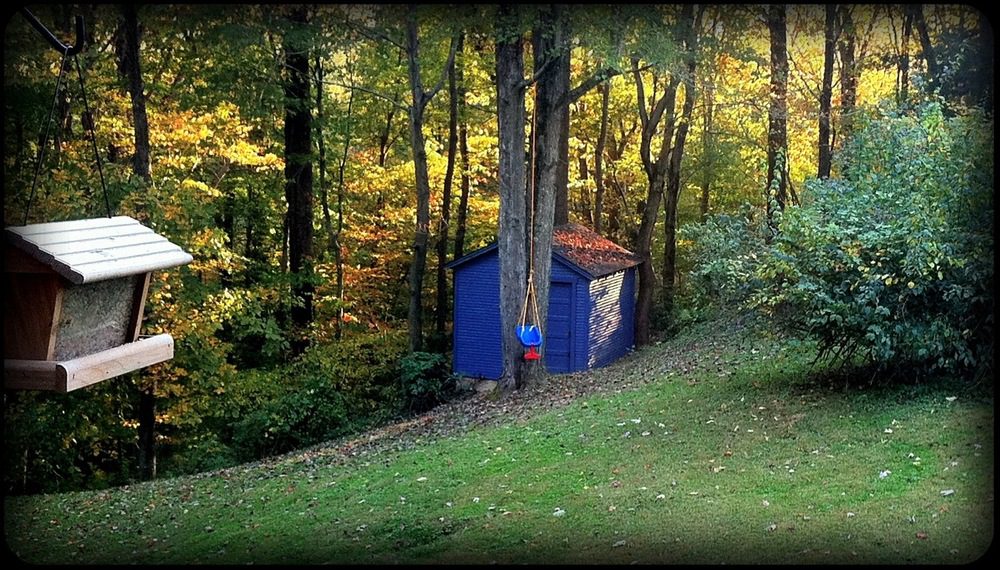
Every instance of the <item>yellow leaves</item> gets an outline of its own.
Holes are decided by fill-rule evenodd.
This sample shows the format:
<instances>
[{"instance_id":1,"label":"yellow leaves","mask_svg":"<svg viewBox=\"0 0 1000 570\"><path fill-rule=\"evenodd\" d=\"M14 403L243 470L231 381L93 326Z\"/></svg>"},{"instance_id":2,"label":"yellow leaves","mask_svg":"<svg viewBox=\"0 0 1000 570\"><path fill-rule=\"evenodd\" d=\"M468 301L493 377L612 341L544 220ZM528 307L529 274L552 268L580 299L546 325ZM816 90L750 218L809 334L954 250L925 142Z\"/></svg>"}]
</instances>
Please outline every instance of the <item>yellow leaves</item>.
<instances>
[{"instance_id":1,"label":"yellow leaves","mask_svg":"<svg viewBox=\"0 0 1000 570\"><path fill-rule=\"evenodd\" d=\"M211 197L221 197L223 194L216 189L209 186L203 182L191 179L192 178L186 178L181 183L181 187L186 190L193 190L204 193Z\"/></svg>"}]
</instances>

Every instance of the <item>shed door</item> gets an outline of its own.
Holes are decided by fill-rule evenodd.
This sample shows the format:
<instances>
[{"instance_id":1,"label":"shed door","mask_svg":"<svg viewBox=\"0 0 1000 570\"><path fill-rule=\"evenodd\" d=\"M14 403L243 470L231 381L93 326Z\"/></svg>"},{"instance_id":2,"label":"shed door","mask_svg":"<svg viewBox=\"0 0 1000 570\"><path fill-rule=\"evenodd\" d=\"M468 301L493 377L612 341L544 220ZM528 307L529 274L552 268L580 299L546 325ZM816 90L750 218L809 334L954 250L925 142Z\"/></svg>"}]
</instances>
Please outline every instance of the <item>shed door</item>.
<instances>
[{"instance_id":1,"label":"shed door","mask_svg":"<svg viewBox=\"0 0 1000 570\"><path fill-rule=\"evenodd\" d=\"M573 284L565 282L552 282L550 290L548 325L543 346L545 363L548 371L554 373L563 373L572 371L572 335L574 321Z\"/></svg>"}]
</instances>

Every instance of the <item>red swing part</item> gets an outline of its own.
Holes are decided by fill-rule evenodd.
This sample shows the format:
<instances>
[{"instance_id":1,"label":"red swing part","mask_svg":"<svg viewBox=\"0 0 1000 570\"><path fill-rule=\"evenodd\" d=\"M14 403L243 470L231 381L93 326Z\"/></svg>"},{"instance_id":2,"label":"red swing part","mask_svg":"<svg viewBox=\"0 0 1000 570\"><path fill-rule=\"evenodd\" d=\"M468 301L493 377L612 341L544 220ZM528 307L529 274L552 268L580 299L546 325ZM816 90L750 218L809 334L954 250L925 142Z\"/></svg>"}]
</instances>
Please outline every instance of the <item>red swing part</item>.
<instances>
[{"instance_id":1,"label":"red swing part","mask_svg":"<svg viewBox=\"0 0 1000 570\"><path fill-rule=\"evenodd\" d=\"M537 352L535 346L530 346L528 350L524 355L524 359L527 361L534 360L539 360L541 357L540 353Z\"/></svg>"}]
</instances>

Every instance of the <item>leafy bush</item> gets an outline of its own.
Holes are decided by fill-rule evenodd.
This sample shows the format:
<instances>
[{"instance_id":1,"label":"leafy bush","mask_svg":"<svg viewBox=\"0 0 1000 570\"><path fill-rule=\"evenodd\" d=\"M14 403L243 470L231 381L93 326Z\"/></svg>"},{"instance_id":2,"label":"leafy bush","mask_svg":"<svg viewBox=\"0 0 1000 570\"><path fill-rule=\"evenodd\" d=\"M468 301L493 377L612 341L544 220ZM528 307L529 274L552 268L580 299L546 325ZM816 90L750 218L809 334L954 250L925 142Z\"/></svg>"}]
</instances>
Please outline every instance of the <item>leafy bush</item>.
<instances>
[{"instance_id":1,"label":"leafy bush","mask_svg":"<svg viewBox=\"0 0 1000 570\"><path fill-rule=\"evenodd\" d=\"M388 334L358 334L333 343L315 345L292 364L272 370L244 374L237 386L230 389L218 407L219 419L214 423L240 459L254 459L320 443L396 415L406 401L399 387L397 362L405 347L405 331Z\"/></svg>"},{"instance_id":2,"label":"leafy bush","mask_svg":"<svg viewBox=\"0 0 1000 570\"><path fill-rule=\"evenodd\" d=\"M314 379L308 383L252 412L234 425L233 446L241 459L253 459L285 452L327 440L342 434L348 430L354 416L347 397L329 383Z\"/></svg>"},{"instance_id":3,"label":"leafy bush","mask_svg":"<svg viewBox=\"0 0 1000 570\"><path fill-rule=\"evenodd\" d=\"M685 294L689 300L687 304L696 310L703 310L709 307L740 304L763 285L755 273L763 258L765 228L752 217L750 204L745 204L743 216L733 216L722 214L710 217L702 224L691 224L681 227L680 238L689 244L688 253L696 261L688 275Z\"/></svg>"},{"instance_id":4,"label":"leafy bush","mask_svg":"<svg viewBox=\"0 0 1000 570\"><path fill-rule=\"evenodd\" d=\"M845 149L841 180L808 181L803 206L785 211L780 231L755 274L765 284L752 297L752 303L769 311L787 328L809 334L820 342L821 354L844 358L856 355L885 366L906 362L926 371L964 372L991 368L992 326L992 123L979 115L946 119L938 106L930 104L911 115L892 114L866 120ZM729 269L730 279L741 275Z\"/></svg>"},{"instance_id":5,"label":"leafy bush","mask_svg":"<svg viewBox=\"0 0 1000 570\"><path fill-rule=\"evenodd\" d=\"M436 353L414 352L402 358L399 365L399 376L403 391L410 410L420 412L425 411L446 400L455 388L455 379L450 373L447 359L444 355Z\"/></svg>"}]
</instances>

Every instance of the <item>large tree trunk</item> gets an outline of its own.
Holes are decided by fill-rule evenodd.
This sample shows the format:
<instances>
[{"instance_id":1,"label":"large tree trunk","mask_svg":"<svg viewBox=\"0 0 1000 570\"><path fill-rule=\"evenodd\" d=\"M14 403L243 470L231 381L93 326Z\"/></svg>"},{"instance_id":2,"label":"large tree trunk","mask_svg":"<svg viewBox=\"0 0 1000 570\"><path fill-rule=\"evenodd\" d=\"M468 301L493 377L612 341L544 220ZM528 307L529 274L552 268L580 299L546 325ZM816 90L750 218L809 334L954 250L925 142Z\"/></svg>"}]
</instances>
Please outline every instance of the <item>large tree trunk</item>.
<instances>
[{"instance_id":1,"label":"large tree trunk","mask_svg":"<svg viewBox=\"0 0 1000 570\"><path fill-rule=\"evenodd\" d=\"M501 346L503 363L503 372L499 382L501 390L510 391L522 385L522 349L515 331L526 289L527 269L526 226L524 122L525 118L522 37L517 27L517 8L510 5L501 5L498 9L495 40L498 119L500 212L498 232L498 251L500 271Z\"/></svg>"},{"instance_id":2,"label":"large tree trunk","mask_svg":"<svg viewBox=\"0 0 1000 570\"><path fill-rule=\"evenodd\" d=\"M832 162L831 135L831 106L833 73L836 45L836 5L828 4L826 8L824 35L825 40L824 61L824 67L820 100L819 132L818 151L818 178L828 178L831 172Z\"/></svg>"},{"instance_id":3,"label":"large tree trunk","mask_svg":"<svg viewBox=\"0 0 1000 570\"><path fill-rule=\"evenodd\" d=\"M313 229L313 172L311 159L312 143L312 120L309 95L310 86L308 50L304 42L296 39L301 30L295 30L284 38L285 78L284 84L285 106L284 138L285 148L285 193L288 206L287 220L288 236L288 262L292 280L291 292L297 303L290 312L295 330L292 346L294 354L300 354L308 347L309 341L304 329L312 322L313 314L312 300L314 287L311 281ZM307 23L306 7L295 7L288 16L293 27L300 27Z\"/></svg>"},{"instance_id":4,"label":"large tree trunk","mask_svg":"<svg viewBox=\"0 0 1000 570\"><path fill-rule=\"evenodd\" d=\"M551 188L555 196L555 225L568 223L568 138L570 61L569 44L569 19L565 6L552 4L541 10L538 23L532 32L535 72L538 76L536 86L535 157L534 183L539 190L546 191Z\"/></svg>"},{"instance_id":5,"label":"large tree trunk","mask_svg":"<svg viewBox=\"0 0 1000 570\"><path fill-rule=\"evenodd\" d=\"M600 87L602 98L600 131L595 151L594 168L594 176L596 189L593 219L594 225L594 231L600 234L603 229L603 218L605 187L603 167L608 127L610 86L607 82Z\"/></svg>"},{"instance_id":6,"label":"large tree trunk","mask_svg":"<svg viewBox=\"0 0 1000 570\"><path fill-rule=\"evenodd\" d=\"M857 65L855 45L856 41L856 33L852 15L852 7L840 5L838 9L840 17L840 35L839 50L841 58L841 122L839 130L841 140L845 140L852 134L856 102L858 77L859 77Z\"/></svg>"},{"instance_id":7,"label":"large tree trunk","mask_svg":"<svg viewBox=\"0 0 1000 570\"><path fill-rule=\"evenodd\" d=\"M541 14L539 23L532 32L535 72L539 78L536 86L535 111L536 115L532 149L533 171L534 178L527 192L534 192L534 198L529 194L529 220L531 215L530 208L534 205L533 228L529 228L529 253L533 258L533 267L530 271L538 309L538 320L543 332L547 330L548 298L551 268L551 254L553 225L568 223L568 127L569 59L568 14L564 5L549 5ZM534 376L543 373L544 351L543 345L543 359L527 369ZM547 66L543 72L541 66Z\"/></svg>"},{"instance_id":8,"label":"large tree trunk","mask_svg":"<svg viewBox=\"0 0 1000 570\"><path fill-rule=\"evenodd\" d=\"M773 234L779 230L774 216L775 210L783 210L786 200L788 182L786 174L787 152L787 78L788 72L786 26L786 7L782 5L771 5L768 9L768 25L770 37L771 69L767 156L767 219Z\"/></svg>"},{"instance_id":9,"label":"large tree trunk","mask_svg":"<svg viewBox=\"0 0 1000 570\"><path fill-rule=\"evenodd\" d=\"M444 334L448 311L448 290L446 265L447 261L448 235L451 213L451 192L454 173L458 142L458 104L459 92L456 74L456 68L454 60L448 70L449 102L449 130L447 154L447 164L442 196L441 215L436 246L437 258L436 319L436 333ZM457 50L461 50L464 37L460 37Z\"/></svg>"}]
</instances>

